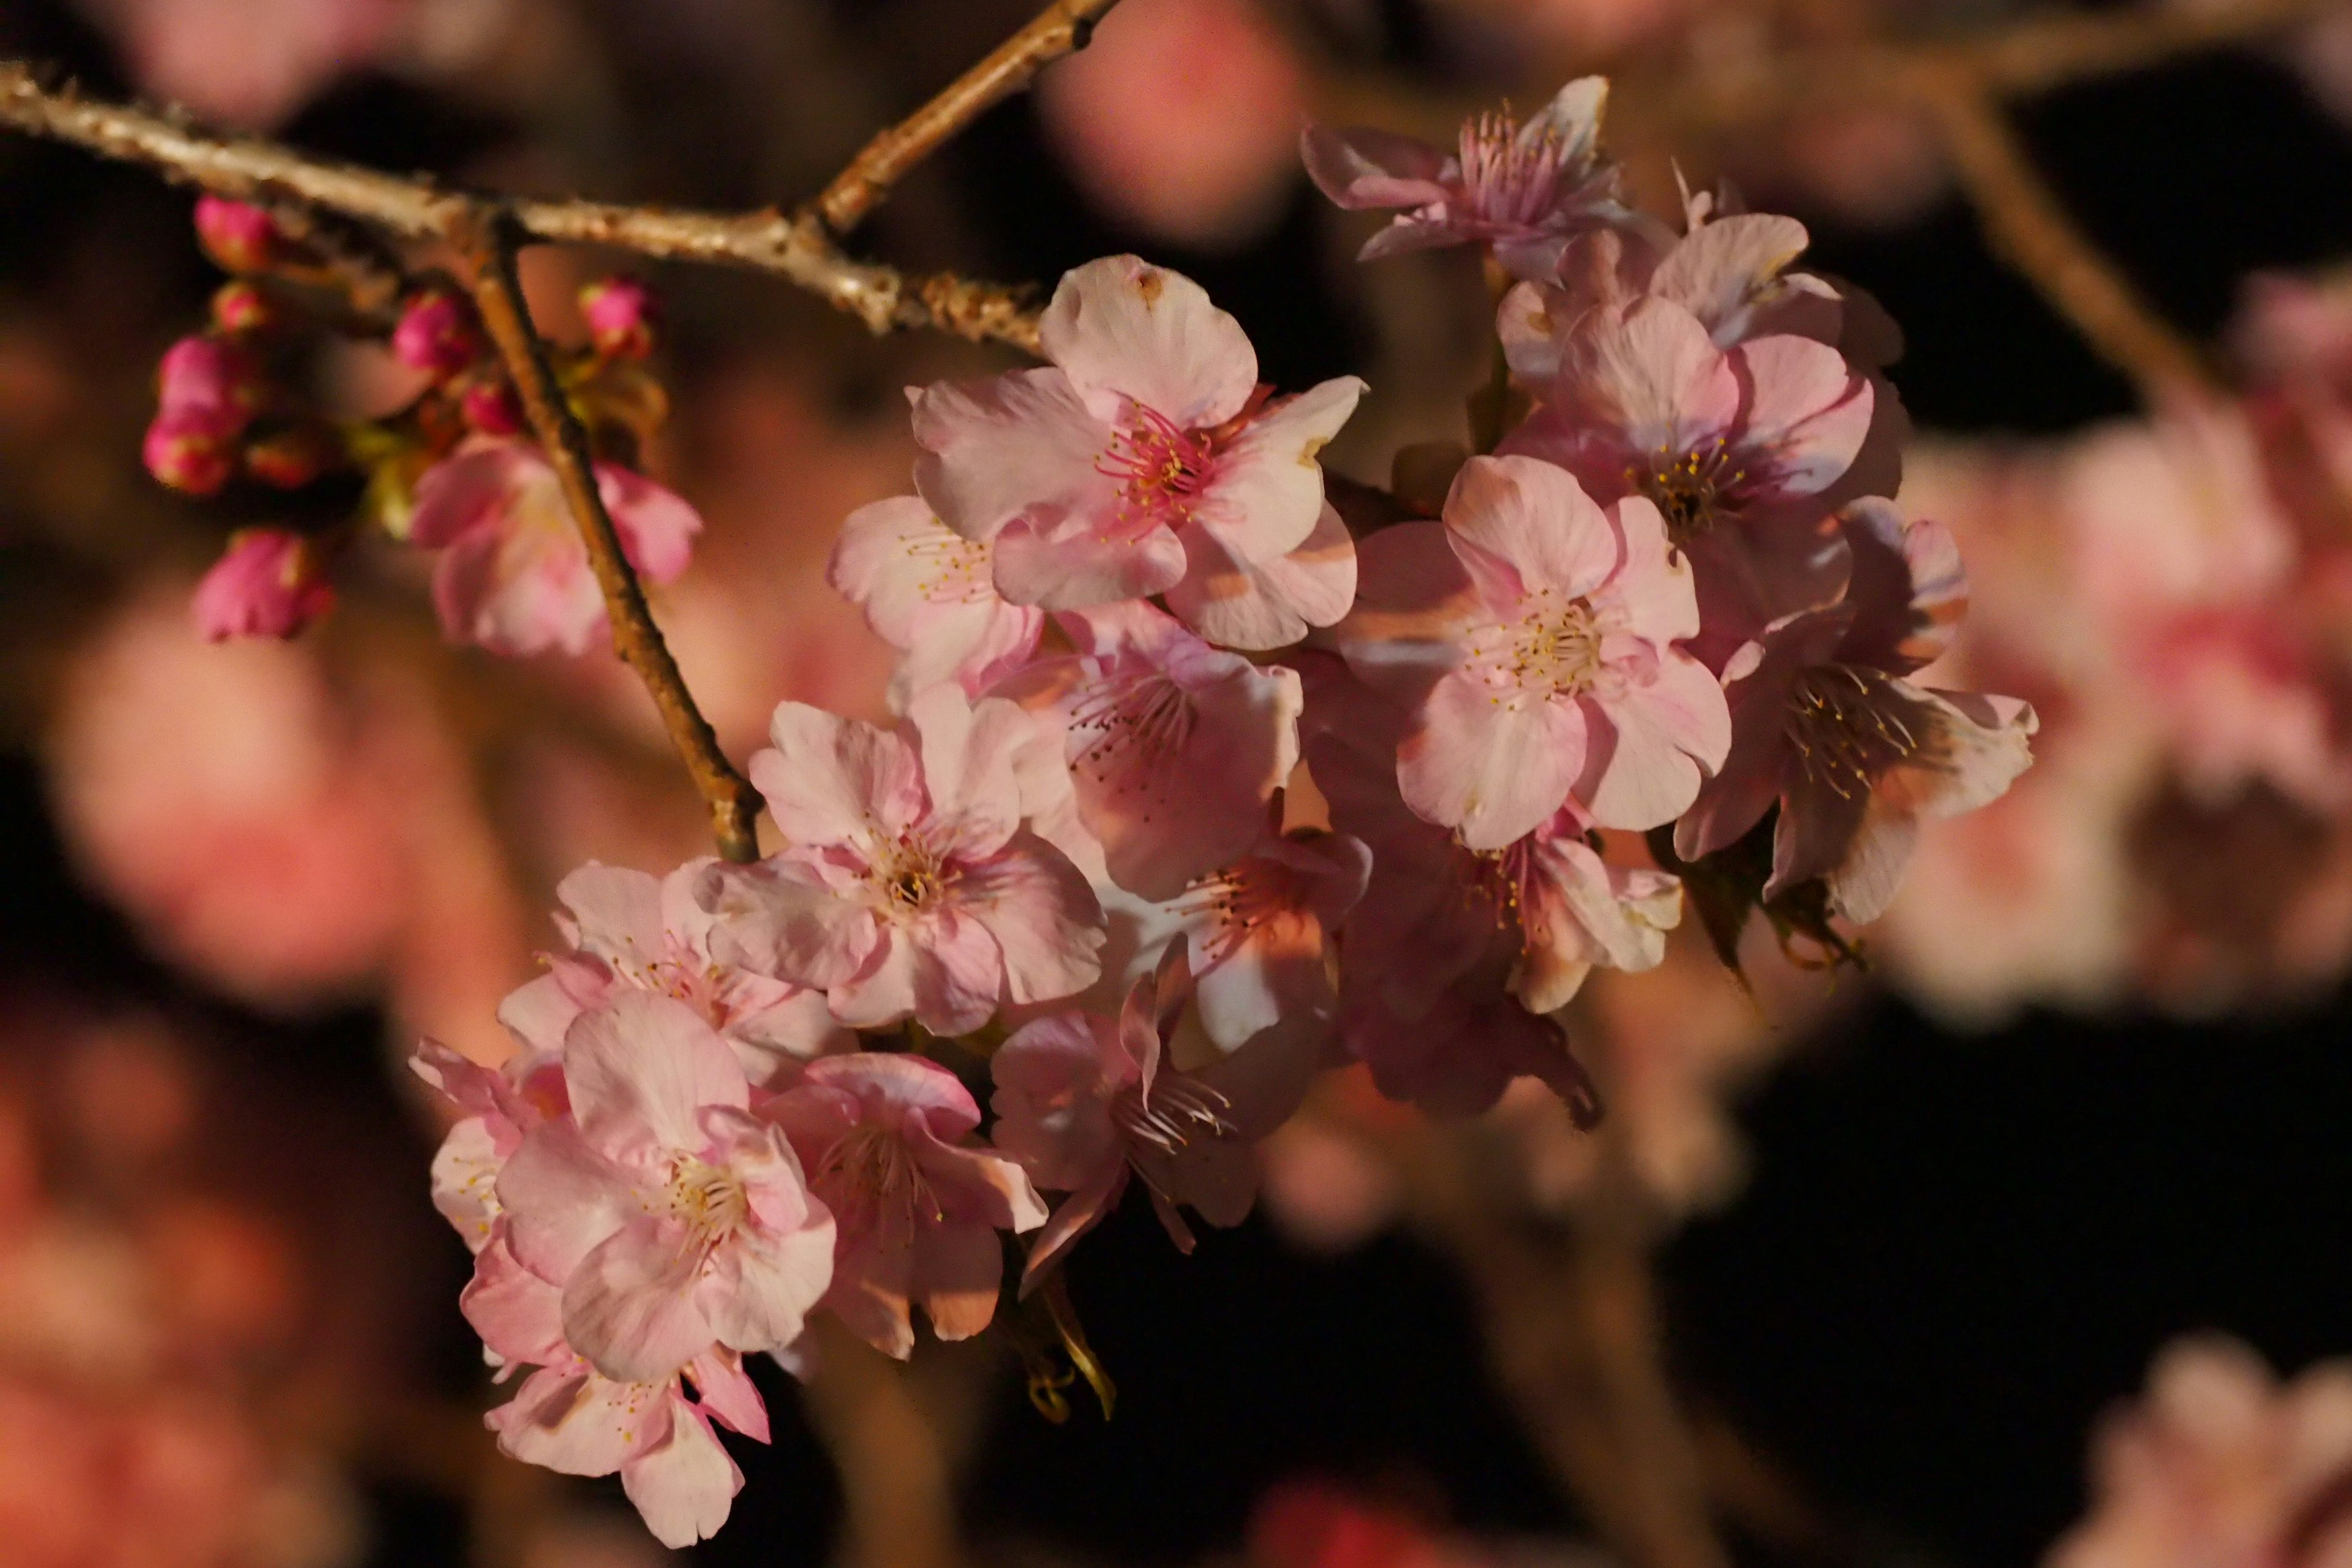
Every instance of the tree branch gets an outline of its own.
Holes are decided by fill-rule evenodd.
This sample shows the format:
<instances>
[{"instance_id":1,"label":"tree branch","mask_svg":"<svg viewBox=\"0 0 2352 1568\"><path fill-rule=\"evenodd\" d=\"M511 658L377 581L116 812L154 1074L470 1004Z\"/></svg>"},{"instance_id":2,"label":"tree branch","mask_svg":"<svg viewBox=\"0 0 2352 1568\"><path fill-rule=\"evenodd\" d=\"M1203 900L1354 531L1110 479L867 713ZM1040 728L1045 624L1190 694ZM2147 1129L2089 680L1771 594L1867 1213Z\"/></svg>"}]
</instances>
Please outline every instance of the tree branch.
<instances>
[{"instance_id":1,"label":"tree branch","mask_svg":"<svg viewBox=\"0 0 2352 1568\"><path fill-rule=\"evenodd\" d=\"M910 170L988 109L1027 85L1044 66L1087 45L1097 22L1118 0L1055 0L1043 12L906 120L877 134L813 204L833 233L844 237L853 230Z\"/></svg>"},{"instance_id":2,"label":"tree branch","mask_svg":"<svg viewBox=\"0 0 2352 1568\"><path fill-rule=\"evenodd\" d=\"M677 752L709 805L719 850L730 861L747 862L759 858L755 819L761 805L759 794L726 758L711 727L697 707L656 624L600 492L588 438L554 375L543 344L531 323L516 268L515 251L520 236L510 216L494 206L466 204L449 215L446 237L474 262L476 304L510 373L534 432L553 464L606 605L615 652L637 673L652 697Z\"/></svg>"},{"instance_id":3,"label":"tree branch","mask_svg":"<svg viewBox=\"0 0 2352 1568\"><path fill-rule=\"evenodd\" d=\"M999 341L1034 353L1037 323L1025 289L943 273L912 277L885 266L851 260L838 250L814 213L792 216L776 210L725 214L568 200L508 202L505 207L519 238L604 245L656 258L742 266L781 277L856 317L877 334L915 326L933 328L977 341ZM77 145L110 159L139 163L225 196L272 205L289 201L332 211L411 239L438 239L484 198L444 190L434 183L306 155L268 140L217 137L161 114L44 89L25 61L0 61L0 124Z\"/></svg>"}]
</instances>

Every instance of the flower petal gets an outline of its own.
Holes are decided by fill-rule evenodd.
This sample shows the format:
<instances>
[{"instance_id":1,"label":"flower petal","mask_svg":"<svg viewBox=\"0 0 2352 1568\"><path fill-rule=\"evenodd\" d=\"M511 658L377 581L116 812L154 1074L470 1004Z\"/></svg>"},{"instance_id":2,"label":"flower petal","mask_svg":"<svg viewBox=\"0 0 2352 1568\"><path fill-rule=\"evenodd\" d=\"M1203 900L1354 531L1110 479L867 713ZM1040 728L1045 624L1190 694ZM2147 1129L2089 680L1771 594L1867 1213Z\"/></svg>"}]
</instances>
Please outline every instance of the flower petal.
<instances>
[{"instance_id":1,"label":"flower petal","mask_svg":"<svg viewBox=\"0 0 2352 1568\"><path fill-rule=\"evenodd\" d=\"M1213 426L1238 414L1257 381L1257 358L1237 321L1212 304L1205 290L1191 279L1129 255L1094 260L1066 273L1039 324L1041 346L1098 420L1123 425L1133 416L1129 405L1140 405L1186 430Z\"/></svg>"}]
</instances>

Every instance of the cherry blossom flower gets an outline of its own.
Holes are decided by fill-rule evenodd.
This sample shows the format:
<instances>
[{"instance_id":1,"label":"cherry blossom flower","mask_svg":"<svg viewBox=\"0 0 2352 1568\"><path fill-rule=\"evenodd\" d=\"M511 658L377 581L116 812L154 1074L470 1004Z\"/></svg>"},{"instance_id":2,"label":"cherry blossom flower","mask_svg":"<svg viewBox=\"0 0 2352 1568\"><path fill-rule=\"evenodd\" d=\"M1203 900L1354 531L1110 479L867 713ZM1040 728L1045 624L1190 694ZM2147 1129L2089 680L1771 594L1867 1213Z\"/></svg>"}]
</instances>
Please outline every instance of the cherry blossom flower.
<instances>
[{"instance_id":1,"label":"cherry blossom flower","mask_svg":"<svg viewBox=\"0 0 2352 1568\"><path fill-rule=\"evenodd\" d=\"M1591 76L1565 85L1543 110L1522 125L1505 113L1490 113L1464 123L1455 154L1397 134L1366 129L1338 132L1316 125L1302 135L1301 150L1307 170L1325 195L1345 209L1407 208L1361 248L1361 260L1417 249L1469 243L1490 246L1497 261L1516 278L1538 278L1549 275L1568 240L1580 230L1629 217L1618 198L1618 171L1600 153L1600 123L1607 96L1607 80Z\"/></svg>"},{"instance_id":2,"label":"cherry blossom flower","mask_svg":"<svg viewBox=\"0 0 2352 1568\"><path fill-rule=\"evenodd\" d=\"M892 677L892 701L901 710L914 692L944 680L956 680L975 698L1016 668L1035 650L1045 627L1045 611L1004 600L993 584L992 545L970 541L947 528L919 497L898 497L864 506L846 519L827 568L827 579L836 590L861 608L874 632L905 654Z\"/></svg>"},{"instance_id":3,"label":"cherry blossom flower","mask_svg":"<svg viewBox=\"0 0 2352 1568\"><path fill-rule=\"evenodd\" d=\"M625 1493L655 1536L668 1547L683 1548L715 1533L726 1520L744 1479L712 1431L713 1420L759 1442L770 1440L765 1405L735 1353L714 1346L665 1376L622 1382L604 1376L564 1341L562 1292L516 1262L503 1238L481 1254L461 1304L503 1377L518 1366L535 1366L509 1402L486 1415L501 1449L517 1459L566 1474L594 1477L618 1472ZM695 1387L691 1397L681 1387L680 1372Z\"/></svg>"},{"instance_id":4,"label":"cherry blossom flower","mask_svg":"<svg viewBox=\"0 0 2352 1568\"><path fill-rule=\"evenodd\" d=\"M1213 642L1252 648L1277 647L1341 612L1354 567L1344 531L1326 524L1318 454L1351 413L1364 383L1338 377L1295 397L1271 400L1257 384L1257 358L1240 325L1192 280L1127 256L1093 261L1066 275L1041 322L1041 346L1053 365L966 386L940 383L913 394L918 489L949 527L969 540L992 543L994 584L1006 600L1059 611L1166 593L1174 613Z\"/></svg>"},{"instance_id":5,"label":"cherry blossom flower","mask_svg":"<svg viewBox=\"0 0 2352 1568\"><path fill-rule=\"evenodd\" d=\"M504 654L524 656L557 649L577 656L589 650L606 632L605 606L552 467L534 443L479 437L426 472L419 481L408 536L417 545L443 550L434 577L434 599L446 635ZM598 464L599 489L629 560L644 576L658 584L683 574L702 521L684 500L639 475L610 464Z\"/></svg>"},{"instance_id":6,"label":"cherry blossom flower","mask_svg":"<svg viewBox=\"0 0 2352 1568\"><path fill-rule=\"evenodd\" d=\"M2014 699L1932 690L1902 679L1943 651L1963 604L1965 586L1957 550L1946 530L1925 521L1906 523L1890 502L1857 501L1843 516L1853 580L1843 598L1832 606L1787 616L1735 656L1725 672L1734 734L1730 755L1675 831L1676 852L1689 860L1736 842L1779 803L1769 898L1814 877L1826 879L1833 909L1857 921L1874 921L1892 900L1923 816L1949 816L1997 799L2032 761L2027 741L2038 724L2031 706Z\"/></svg>"},{"instance_id":7,"label":"cherry blossom flower","mask_svg":"<svg viewBox=\"0 0 2352 1568\"><path fill-rule=\"evenodd\" d=\"M1573 802L1591 824L1640 829L1670 820L1687 806L1730 742L1727 715L1715 677L1674 644L1700 629L1688 566L1671 551L1656 508L1636 495L1597 507L1567 472L1527 458L1479 458L1465 464L1446 500L1444 523L1401 523L1366 542L1363 598L1338 636L1351 667L1412 704L1417 717L1397 756L1404 800L1429 821L1455 829L1471 850L1501 850Z\"/></svg>"},{"instance_id":8,"label":"cherry blossom flower","mask_svg":"<svg viewBox=\"0 0 2352 1568\"><path fill-rule=\"evenodd\" d=\"M1297 674L1212 647L1172 617L1140 601L1057 616L1076 652L1034 664L1003 689L1029 707L1051 712L1060 727L1077 818L1100 847L1110 880L1149 900L1171 899L1196 879L1238 858L1265 835L1268 803L1296 767L1301 693Z\"/></svg>"},{"instance_id":9,"label":"cherry blossom flower","mask_svg":"<svg viewBox=\"0 0 2352 1568\"><path fill-rule=\"evenodd\" d=\"M1229 1227L1245 1218L1255 1198L1255 1173L1251 1140L1272 1131L1272 1124L1245 1127L1252 1106L1238 1106L1223 1081L1234 1070L1222 1061L1195 1075L1165 1061L1164 1034L1179 1016L1191 991L1181 949L1173 949L1156 972L1144 973L1129 989L1115 1019L1079 1011L1055 1014L1025 1024L992 1058L995 1142L1043 1189L1069 1193L1033 1243L1024 1279L1024 1293L1075 1241L1115 1209L1131 1176L1140 1177L1171 1240L1188 1254L1195 1242L1178 1205L1191 1206L1212 1224Z\"/></svg>"},{"instance_id":10,"label":"cherry blossom flower","mask_svg":"<svg viewBox=\"0 0 2352 1568\"><path fill-rule=\"evenodd\" d=\"M306 537L282 530L262 528L243 530L232 536L226 550L198 584L191 607L199 634L215 642L233 637L291 637L331 608L335 592L325 575L318 547Z\"/></svg>"},{"instance_id":11,"label":"cherry blossom flower","mask_svg":"<svg viewBox=\"0 0 2352 1568\"><path fill-rule=\"evenodd\" d=\"M1783 331L1719 349L1700 317L1672 299L1652 294L1584 313L1559 349L1557 373L1533 415L1503 440L1502 451L1543 458L1565 468L1603 505L1627 495L1645 496L1659 507L1672 544L1691 557L1707 635L1700 652L1712 668L1769 619L1823 603L1835 594L1835 530L1825 520L1873 430L1877 392L1832 346Z\"/></svg>"},{"instance_id":12,"label":"cherry blossom flower","mask_svg":"<svg viewBox=\"0 0 2352 1568\"><path fill-rule=\"evenodd\" d=\"M1265 837L1246 856L1194 882L1164 909L1181 937L1202 1030L1221 1051L1231 1054L1277 1026L1327 1034L1336 1023L1336 999L1329 967L1329 942L1363 895L1373 860L1364 843L1345 834L1304 830L1288 836Z\"/></svg>"},{"instance_id":13,"label":"cherry blossom flower","mask_svg":"<svg viewBox=\"0 0 2352 1568\"><path fill-rule=\"evenodd\" d=\"M566 1037L562 1067L570 1115L530 1129L500 1172L496 1187L516 1259L538 1278L561 1286L562 1336L604 1376L624 1382L660 1381L717 1345L742 1352L788 1348L830 1282L834 1221L808 1192L799 1162L781 1133L749 1114L750 1090L736 1056L692 1007L667 996L628 990L574 1021Z\"/></svg>"},{"instance_id":14,"label":"cherry blossom flower","mask_svg":"<svg viewBox=\"0 0 2352 1568\"><path fill-rule=\"evenodd\" d=\"M2144 1401L2105 1423L2094 1447L2094 1505L2089 1516L2053 1546L2045 1568L2253 1568L2256 1564L2341 1563L2352 1549L2352 1514L2343 1506L2347 1477L2352 1477L2352 1366L2337 1360L2317 1363L2284 1384L2244 1345L2219 1335L2177 1340L2156 1358Z\"/></svg>"},{"instance_id":15,"label":"cherry blossom flower","mask_svg":"<svg viewBox=\"0 0 2352 1568\"><path fill-rule=\"evenodd\" d=\"M934 1034L957 1035L980 1026L1003 1000L1024 1005L1070 995L1096 979L1102 913L1078 868L1026 826L1014 754L1034 740L1034 721L1010 701L988 698L974 706L950 683L920 693L893 731L788 701L777 708L771 727L773 748L754 754L749 771L792 847L752 868L712 867L698 896L721 919L712 940L717 956L825 991L835 1018L856 1028L879 1028L912 1017Z\"/></svg>"},{"instance_id":16,"label":"cherry blossom flower","mask_svg":"<svg viewBox=\"0 0 2352 1568\"><path fill-rule=\"evenodd\" d=\"M550 972L512 993L499 1007L500 1021L535 1051L558 1055L575 1018L630 988L662 994L688 1004L730 1045L752 1084L780 1088L797 1064L831 1052L855 1049L855 1036L833 1021L822 994L714 958L709 942L713 917L697 903L696 891L716 859L707 857L690 860L664 878L591 862L569 874L556 889L568 912L556 918L572 952L544 957Z\"/></svg>"},{"instance_id":17,"label":"cherry blossom flower","mask_svg":"<svg viewBox=\"0 0 2352 1568\"><path fill-rule=\"evenodd\" d=\"M449 1128L430 1168L433 1204L477 1255L491 1243L502 1209L496 1185L499 1173L530 1130L568 1113L568 1100L559 1056L527 1051L517 1054L498 1068L487 1068L427 1037L410 1058L411 1068L465 1114Z\"/></svg>"},{"instance_id":18,"label":"cherry blossom flower","mask_svg":"<svg viewBox=\"0 0 2352 1568\"><path fill-rule=\"evenodd\" d=\"M824 1303L870 1344L902 1360L912 1352L909 1304L919 1301L940 1340L968 1339L992 1321L1001 1285L1003 1257L998 1230L1029 1231L1045 1223L1047 1210L1018 1165L987 1151L960 1146L981 1121L980 1108L953 1073L912 1055L865 1052L814 1063L794 1087L764 1107L761 1114L784 1130L809 1173L812 1188L835 1215L837 1237L833 1285Z\"/></svg>"}]
</instances>

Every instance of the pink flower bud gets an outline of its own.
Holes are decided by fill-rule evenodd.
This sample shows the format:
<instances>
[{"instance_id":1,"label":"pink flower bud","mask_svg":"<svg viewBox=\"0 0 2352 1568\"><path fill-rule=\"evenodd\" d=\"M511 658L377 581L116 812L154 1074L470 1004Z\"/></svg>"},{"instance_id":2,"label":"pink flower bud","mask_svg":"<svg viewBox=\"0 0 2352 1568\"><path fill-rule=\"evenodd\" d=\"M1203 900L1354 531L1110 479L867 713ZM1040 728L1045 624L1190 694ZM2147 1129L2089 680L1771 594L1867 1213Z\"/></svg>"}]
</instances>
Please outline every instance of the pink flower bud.
<instances>
[{"instance_id":1,"label":"pink flower bud","mask_svg":"<svg viewBox=\"0 0 2352 1568\"><path fill-rule=\"evenodd\" d=\"M259 207L207 194L197 200L194 220L201 244L213 259L225 269L235 272L264 271L277 259L281 240L268 214Z\"/></svg>"},{"instance_id":2,"label":"pink flower bud","mask_svg":"<svg viewBox=\"0 0 2352 1568\"><path fill-rule=\"evenodd\" d=\"M165 413L158 416L149 427L142 447L142 460L152 476L165 485L191 495L212 495L225 486L235 471L236 462L231 439L209 422Z\"/></svg>"},{"instance_id":3,"label":"pink flower bud","mask_svg":"<svg viewBox=\"0 0 2352 1568\"><path fill-rule=\"evenodd\" d=\"M609 358L642 359L651 352L656 311L651 291L644 283L633 279L617 277L593 280L580 290L579 300L596 353Z\"/></svg>"},{"instance_id":4,"label":"pink flower bud","mask_svg":"<svg viewBox=\"0 0 2352 1568\"><path fill-rule=\"evenodd\" d=\"M461 411L469 428L487 436L502 437L519 434L523 428L524 414L512 385L502 379L479 381L467 387L461 398Z\"/></svg>"},{"instance_id":5,"label":"pink flower bud","mask_svg":"<svg viewBox=\"0 0 2352 1568\"><path fill-rule=\"evenodd\" d=\"M167 419L186 426L203 426L224 441L242 432L265 400L265 384L259 363L242 347L216 336L196 335L182 339L166 353L159 366L159 423Z\"/></svg>"},{"instance_id":6,"label":"pink flower bud","mask_svg":"<svg viewBox=\"0 0 2352 1568\"><path fill-rule=\"evenodd\" d=\"M246 471L259 481L280 489L294 489L306 485L338 464L344 452L331 430L318 424L304 424L286 429L247 445L244 457Z\"/></svg>"},{"instance_id":7,"label":"pink flower bud","mask_svg":"<svg viewBox=\"0 0 2352 1568\"><path fill-rule=\"evenodd\" d=\"M309 539L283 530L263 528L239 531L197 587L192 606L197 631L210 641L238 636L290 637L327 611L333 600L333 589L324 577L322 554Z\"/></svg>"},{"instance_id":8,"label":"pink flower bud","mask_svg":"<svg viewBox=\"0 0 2352 1568\"><path fill-rule=\"evenodd\" d=\"M481 353L483 345L471 306L460 297L445 289L427 289L409 300L390 341L394 353L404 364L443 379L467 369Z\"/></svg>"},{"instance_id":9,"label":"pink flower bud","mask_svg":"<svg viewBox=\"0 0 2352 1568\"><path fill-rule=\"evenodd\" d=\"M278 325L283 313L269 295L252 282L241 279L225 284L212 298L212 317L217 330L225 333L240 335L258 333Z\"/></svg>"}]
</instances>

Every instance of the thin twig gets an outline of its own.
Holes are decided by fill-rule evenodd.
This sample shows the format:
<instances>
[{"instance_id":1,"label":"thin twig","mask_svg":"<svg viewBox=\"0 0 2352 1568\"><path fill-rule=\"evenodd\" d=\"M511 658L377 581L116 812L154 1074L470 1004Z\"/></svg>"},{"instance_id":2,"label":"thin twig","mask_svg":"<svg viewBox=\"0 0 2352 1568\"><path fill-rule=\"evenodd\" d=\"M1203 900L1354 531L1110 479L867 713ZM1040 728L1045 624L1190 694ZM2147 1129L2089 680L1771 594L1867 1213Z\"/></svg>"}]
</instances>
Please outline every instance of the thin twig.
<instances>
[{"instance_id":1,"label":"thin twig","mask_svg":"<svg viewBox=\"0 0 2352 1568\"><path fill-rule=\"evenodd\" d=\"M2037 171L2003 111L1977 81L1958 71L1923 80L1925 100L1935 113L1955 170L1994 249L2038 289L2097 352L2135 380L2151 404L2180 391L2210 392L2218 381L2198 347L2162 318L2080 228Z\"/></svg>"},{"instance_id":2,"label":"thin twig","mask_svg":"<svg viewBox=\"0 0 2352 1568\"><path fill-rule=\"evenodd\" d=\"M854 229L908 172L989 108L1026 86L1045 65L1087 45L1097 22L1118 0L1055 0L1034 18L907 119L876 135L816 199L814 206L835 235L845 236Z\"/></svg>"},{"instance_id":3,"label":"thin twig","mask_svg":"<svg viewBox=\"0 0 2352 1568\"><path fill-rule=\"evenodd\" d=\"M515 248L521 237L511 219L499 209L467 205L451 217L447 236L476 265L475 299L518 390L534 432L553 463L606 605L615 651L643 679L684 763L709 806L719 851L729 859L745 863L759 858L755 822L761 801L757 792L731 765L688 691L656 626L599 489L587 436L558 384L541 342L530 321L516 268Z\"/></svg>"},{"instance_id":4,"label":"thin twig","mask_svg":"<svg viewBox=\"0 0 2352 1568\"><path fill-rule=\"evenodd\" d=\"M1025 289L941 273L918 277L844 257L813 213L793 217L776 210L725 214L564 199L514 201L506 207L519 234L531 240L604 245L650 257L737 265L780 276L857 318L877 333L913 327L935 328L974 340L995 340L1034 352L1037 321ZM432 182L309 156L267 140L215 136L158 113L44 89L25 61L0 61L0 124L75 144L107 157L143 164L227 197L272 205L288 200L341 214L411 239L438 239L483 199L446 190Z\"/></svg>"}]
</instances>

